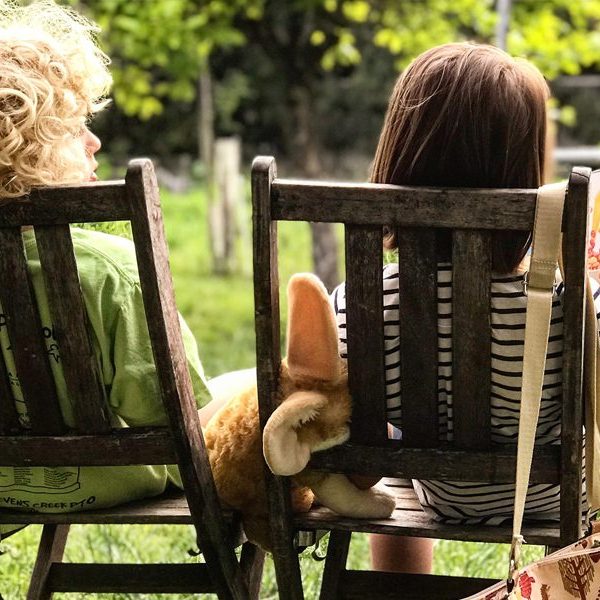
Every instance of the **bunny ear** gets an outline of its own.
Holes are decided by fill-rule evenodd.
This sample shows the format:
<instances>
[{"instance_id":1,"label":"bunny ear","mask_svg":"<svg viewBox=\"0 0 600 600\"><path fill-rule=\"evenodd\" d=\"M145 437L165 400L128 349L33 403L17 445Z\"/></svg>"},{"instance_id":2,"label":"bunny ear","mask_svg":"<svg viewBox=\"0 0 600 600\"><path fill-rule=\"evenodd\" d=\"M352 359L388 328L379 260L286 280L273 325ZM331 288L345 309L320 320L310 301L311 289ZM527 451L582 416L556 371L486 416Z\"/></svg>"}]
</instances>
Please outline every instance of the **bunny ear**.
<instances>
[{"instance_id":1,"label":"bunny ear","mask_svg":"<svg viewBox=\"0 0 600 600\"><path fill-rule=\"evenodd\" d=\"M289 311L287 341L287 362L291 377L304 377L328 381L336 379L340 373L340 364L336 321L325 287L314 274L296 274L290 280L288 287L288 303Z\"/></svg>"},{"instance_id":2,"label":"bunny ear","mask_svg":"<svg viewBox=\"0 0 600 600\"><path fill-rule=\"evenodd\" d=\"M298 432L301 425L314 419L322 408L327 404L327 399L324 395L317 392L297 391L284 400L271 415L266 424L263 433L263 452L266 462L273 473L279 475L293 475L303 470L309 461L311 453L310 445L306 442L298 440Z\"/></svg>"}]
</instances>

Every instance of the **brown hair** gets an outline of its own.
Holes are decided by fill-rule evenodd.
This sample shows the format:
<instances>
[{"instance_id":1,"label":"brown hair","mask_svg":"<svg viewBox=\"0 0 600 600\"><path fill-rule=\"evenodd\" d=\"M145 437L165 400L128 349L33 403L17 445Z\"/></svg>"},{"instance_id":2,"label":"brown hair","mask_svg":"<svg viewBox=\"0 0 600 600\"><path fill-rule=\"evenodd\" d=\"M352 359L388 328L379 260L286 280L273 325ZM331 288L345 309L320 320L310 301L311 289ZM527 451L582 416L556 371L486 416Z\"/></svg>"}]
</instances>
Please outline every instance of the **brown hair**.
<instances>
[{"instance_id":1,"label":"brown hair","mask_svg":"<svg viewBox=\"0 0 600 600\"><path fill-rule=\"evenodd\" d=\"M375 156L370 181L377 183L455 187L511 188L535 188L542 184L545 153L547 84L539 71L527 61L514 58L498 48L470 43L454 43L433 48L418 56L399 77L393 90ZM498 231L494 233L493 268L499 272L510 272L518 265L527 250L528 234ZM395 247L394 235L387 237L387 246ZM448 246L440 255L450 253L447 240L441 244Z\"/></svg>"}]
</instances>

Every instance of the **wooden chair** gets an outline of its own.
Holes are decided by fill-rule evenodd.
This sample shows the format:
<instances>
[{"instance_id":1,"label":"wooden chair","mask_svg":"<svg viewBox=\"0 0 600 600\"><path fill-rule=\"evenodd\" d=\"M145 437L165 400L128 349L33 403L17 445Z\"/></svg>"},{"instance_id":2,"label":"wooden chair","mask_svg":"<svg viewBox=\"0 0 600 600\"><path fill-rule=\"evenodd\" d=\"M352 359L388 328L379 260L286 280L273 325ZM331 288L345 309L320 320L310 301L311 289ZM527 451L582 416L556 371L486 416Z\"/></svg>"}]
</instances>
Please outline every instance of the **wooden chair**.
<instances>
[{"instance_id":1,"label":"wooden chair","mask_svg":"<svg viewBox=\"0 0 600 600\"><path fill-rule=\"evenodd\" d=\"M20 427L4 364L0 361L0 461L3 466L72 466L74 456L79 466L178 464L186 492L173 493L111 509L63 514L47 514L0 511L0 523L43 523L43 530L28 595L29 599L51 598L53 592L216 593L220 599L258 598L264 554L248 542L243 544L240 562L234 548L245 541L234 514L223 514L219 505L195 405L176 312L156 180L150 160L131 161L125 181L88 184L82 186L38 189L23 197L0 204L0 299L6 318L18 375L31 421L31 429L26 431ZM87 326L69 227L70 222L131 221L145 310L163 402L169 423L167 427L111 429ZM82 564L61 562L70 524L192 524L206 563L158 564ZM76 408L76 429L68 429L63 421L45 349L37 306L34 300L23 249L21 226L33 225L69 396Z\"/></svg>"},{"instance_id":2,"label":"wooden chair","mask_svg":"<svg viewBox=\"0 0 600 600\"><path fill-rule=\"evenodd\" d=\"M330 183L277 179L274 158L258 157L252 169L256 335L260 410L263 426L273 409L280 360L277 255L277 221L322 221L344 223L347 290L347 334L349 383L353 400L351 438L345 445L314 454L309 466L318 470L407 478L505 483L515 481L515 448L490 442L490 232L495 229L532 230L537 190L431 189L368 184ZM299 530L331 530L321 594L321 599L354 598L450 599L463 597L489 586L492 581L464 578L383 574L345 569L352 531L488 542L510 542L510 526L450 526L431 521L422 510L411 487L397 491L397 509L390 520L372 521L342 518L320 507L298 516L290 515L287 479L270 477L269 482L275 563L281 599L303 598L294 534ZM561 445L539 447L535 453L531 482L561 484L560 524L528 526L522 534L529 543L557 547L578 539L581 528L582 388L582 338L586 252L587 191L590 169L575 168L570 176L563 228L565 273L562 432ZM382 225L396 227L399 243L399 269L403 301L400 308L402 383L403 441L387 439L386 424L382 297ZM442 444L438 441L436 260L434 245L436 227L452 231L453 259L453 399L454 443Z\"/></svg>"}]
</instances>

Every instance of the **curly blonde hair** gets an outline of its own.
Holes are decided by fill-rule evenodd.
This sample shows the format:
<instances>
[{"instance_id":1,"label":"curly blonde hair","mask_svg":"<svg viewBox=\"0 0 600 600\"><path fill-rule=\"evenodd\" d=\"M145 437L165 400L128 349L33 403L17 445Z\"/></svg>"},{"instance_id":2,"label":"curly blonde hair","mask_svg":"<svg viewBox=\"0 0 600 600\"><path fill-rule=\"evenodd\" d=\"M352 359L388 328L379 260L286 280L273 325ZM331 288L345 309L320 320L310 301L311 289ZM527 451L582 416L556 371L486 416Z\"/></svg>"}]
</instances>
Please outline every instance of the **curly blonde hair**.
<instances>
[{"instance_id":1,"label":"curly blonde hair","mask_svg":"<svg viewBox=\"0 0 600 600\"><path fill-rule=\"evenodd\" d=\"M108 69L109 60L96 43L97 26L68 8L56 5L52 0L42 0L21 8L12 0L0 0L0 199L22 195L36 186L79 182L86 179L88 165L83 144L78 140L88 117L102 108L107 102L104 98L112 84Z\"/></svg>"}]
</instances>

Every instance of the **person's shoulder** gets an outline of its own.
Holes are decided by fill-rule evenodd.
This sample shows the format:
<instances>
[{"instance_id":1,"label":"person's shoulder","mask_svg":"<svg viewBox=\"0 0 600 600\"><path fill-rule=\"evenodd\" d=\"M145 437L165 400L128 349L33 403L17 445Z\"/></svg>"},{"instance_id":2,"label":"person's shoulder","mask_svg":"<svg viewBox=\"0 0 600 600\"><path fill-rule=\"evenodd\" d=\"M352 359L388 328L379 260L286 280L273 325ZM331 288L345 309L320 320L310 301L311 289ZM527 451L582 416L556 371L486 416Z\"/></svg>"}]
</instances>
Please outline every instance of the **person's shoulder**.
<instances>
[{"instance_id":1,"label":"person's shoulder","mask_svg":"<svg viewBox=\"0 0 600 600\"><path fill-rule=\"evenodd\" d=\"M103 268L109 272L114 272L132 284L139 284L139 278L134 245L132 241L124 237L106 233L100 231L77 228L72 228L71 233L73 244L79 267L86 266L96 269Z\"/></svg>"}]
</instances>

